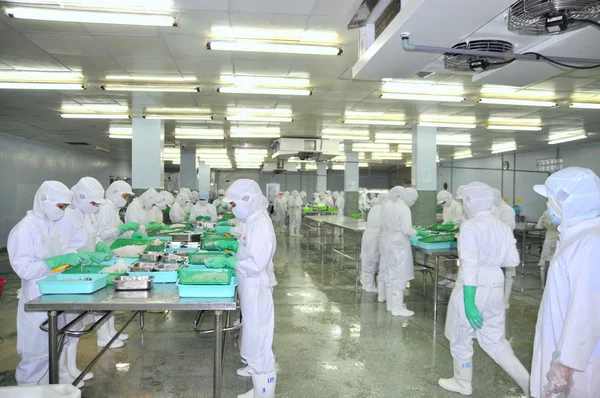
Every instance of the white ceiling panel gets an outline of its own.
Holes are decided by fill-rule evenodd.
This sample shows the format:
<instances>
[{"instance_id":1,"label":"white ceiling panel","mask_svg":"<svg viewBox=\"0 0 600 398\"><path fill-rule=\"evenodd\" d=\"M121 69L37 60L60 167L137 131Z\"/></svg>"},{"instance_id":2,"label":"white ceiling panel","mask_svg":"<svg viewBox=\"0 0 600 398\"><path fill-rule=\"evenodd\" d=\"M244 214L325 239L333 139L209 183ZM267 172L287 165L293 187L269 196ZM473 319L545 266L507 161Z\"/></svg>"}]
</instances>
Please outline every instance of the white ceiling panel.
<instances>
[{"instance_id":1,"label":"white ceiling panel","mask_svg":"<svg viewBox=\"0 0 600 398\"><path fill-rule=\"evenodd\" d=\"M295 75L302 76L307 73L310 77L321 78L337 79L339 77L350 67L345 65L322 63L303 63L299 62L293 64L290 72L290 76Z\"/></svg>"},{"instance_id":2,"label":"white ceiling panel","mask_svg":"<svg viewBox=\"0 0 600 398\"><path fill-rule=\"evenodd\" d=\"M234 63L235 71L236 75L264 76L279 77L287 77L291 67L291 62L272 62L266 63L258 61L236 59Z\"/></svg>"},{"instance_id":3,"label":"white ceiling panel","mask_svg":"<svg viewBox=\"0 0 600 398\"><path fill-rule=\"evenodd\" d=\"M347 18L348 23L352 17L359 7L363 0L317 0L317 5L313 11L314 15L323 16L336 16L338 17L343 16Z\"/></svg>"},{"instance_id":4,"label":"white ceiling panel","mask_svg":"<svg viewBox=\"0 0 600 398\"><path fill-rule=\"evenodd\" d=\"M159 27L159 34L166 36L176 36L180 37L189 36L199 37L203 39L209 36L211 26L229 26L229 16L227 12L209 11L204 11L200 12L188 12L179 14L179 24L176 28L168 27ZM214 1L217 3L226 3L224 2Z\"/></svg>"},{"instance_id":5,"label":"white ceiling panel","mask_svg":"<svg viewBox=\"0 0 600 398\"><path fill-rule=\"evenodd\" d=\"M96 36L97 41L103 45L108 50L112 56L117 57L169 57L170 54L162 38L154 36L145 37L141 36L128 36L124 37L120 36Z\"/></svg>"},{"instance_id":6,"label":"white ceiling panel","mask_svg":"<svg viewBox=\"0 0 600 398\"><path fill-rule=\"evenodd\" d=\"M54 71L68 71L70 70L52 57L40 51L40 55L20 55L16 54L0 55L0 58L3 63L15 69L24 70Z\"/></svg>"},{"instance_id":7,"label":"white ceiling panel","mask_svg":"<svg viewBox=\"0 0 600 398\"><path fill-rule=\"evenodd\" d=\"M305 29L308 19L308 14L304 15L293 15L289 13L239 12L234 12L231 17L231 26L238 28L274 29ZM246 2L246 0L235 0L241 2ZM289 2L280 2L282 3L289 4ZM278 0L273 0L271 1L278 2Z\"/></svg>"},{"instance_id":8,"label":"white ceiling panel","mask_svg":"<svg viewBox=\"0 0 600 398\"><path fill-rule=\"evenodd\" d=\"M273 0L230 0L231 7L233 11L242 11L260 13L264 14L268 13L297 14L310 14L315 4L316 0L289 1Z\"/></svg>"},{"instance_id":9,"label":"white ceiling panel","mask_svg":"<svg viewBox=\"0 0 600 398\"><path fill-rule=\"evenodd\" d=\"M86 76L90 76L94 78L103 78L108 73L123 73L124 69L112 58L99 56L90 56L86 57L70 55L56 55L54 58L73 71L82 71Z\"/></svg>"},{"instance_id":10,"label":"white ceiling panel","mask_svg":"<svg viewBox=\"0 0 600 398\"><path fill-rule=\"evenodd\" d=\"M44 21L28 20L12 18L7 17L4 13L0 13L0 24L3 22L19 31L38 32L50 32L73 33L85 33L87 32L83 25L79 23L58 23L50 21ZM1 26L0 31L2 31Z\"/></svg>"},{"instance_id":11,"label":"white ceiling panel","mask_svg":"<svg viewBox=\"0 0 600 398\"><path fill-rule=\"evenodd\" d=\"M173 9L176 10L194 11L201 10L213 11L220 10L226 11L228 9L228 5L226 1L202 0L173 0Z\"/></svg>"},{"instance_id":12,"label":"white ceiling panel","mask_svg":"<svg viewBox=\"0 0 600 398\"><path fill-rule=\"evenodd\" d=\"M23 55L40 56L45 55L45 52L19 33L15 31L2 32L0 51L0 56L9 55Z\"/></svg>"},{"instance_id":13,"label":"white ceiling panel","mask_svg":"<svg viewBox=\"0 0 600 398\"><path fill-rule=\"evenodd\" d=\"M171 58L153 58L138 57L134 58L118 58L117 61L128 73L144 73L155 74L178 73L179 71L173 59Z\"/></svg>"},{"instance_id":14,"label":"white ceiling panel","mask_svg":"<svg viewBox=\"0 0 600 398\"><path fill-rule=\"evenodd\" d=\"M176 58L175 62L179 69L182 73L188 75L188 74L198 76L201 82L202 83L208 81L217 81L220 74L232 74L233 72L232 62L228 60L205 58Z\"/></svg>"},{"instance_id":15,"label":"white ceiling panel","mask_svg":"<svg viewBox=\"0 0 600 398\"><path fill-rule=\"evenodd\" d=\"M208 58L231 59L233 55L229 52L223 51L212 51L206 49L206 40L202 37L165 37L166 44L172 55L177 58L182 57L199 57Z\"/></svg>"},{"instance_id":16,"label":"white ceiling panel","mask_svg":"<svg viewBox=\"0 0 600 398\"><path fill-rule=\"evenodd\" d=\"M106 56L107 52L91 35L69 34L59 34L37 33L25 33L24 36L45 51L51 54L87 56Z\"/></svg>"}]
</instances>

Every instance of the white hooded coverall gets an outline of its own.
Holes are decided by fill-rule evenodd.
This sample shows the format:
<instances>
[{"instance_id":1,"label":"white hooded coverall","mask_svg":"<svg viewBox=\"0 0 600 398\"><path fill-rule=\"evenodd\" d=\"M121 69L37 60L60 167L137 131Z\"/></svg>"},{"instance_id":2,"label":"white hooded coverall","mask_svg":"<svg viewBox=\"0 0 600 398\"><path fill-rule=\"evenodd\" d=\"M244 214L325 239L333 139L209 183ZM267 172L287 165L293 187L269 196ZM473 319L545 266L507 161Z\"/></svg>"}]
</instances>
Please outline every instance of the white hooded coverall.
<instances>
[{"instance_id":1,"label":"white hooded coverall","mask_svg":"<svg viewBox=\"0 0 600 398\"><path fill-rule=\"evenodd\" d=\"M120 218L119 213L120 209L128 203L121 195L126 194L133 195L132 188L126 181L115 181L107 188L105 195L105 202L101 204L96 215L98 226L98 231L99 237L106 245L110 247L118 237L130 238L133 233L132 231L128 231L121 235L118 227L124 223Z\"/></svg>"},{"instance_id":2,"label":"white hooded coverall","mask_svg":"<svg viewBox=\"0 0 600 398\"><path fill-rule=\"evenodd\" d=\"M454 200L452 195L449 191L442 190L437 194L437 198L438 204L442 205L443 213L443 223L453 222L455 224L460 224L463 216L463 211L462 206L458 201Z\"/></svg>"},{"instance_id":3,"label":"white hooded coverall","mask_svg":"<svg viewBox=\"0 0 600 398\"><path fill-rule=\"evenodd\" d=\"M49 368L48 353L48 334L38 327L47 319L47 312L25 312L24 304L42 295L36 282L51 275L51 271L45 263L45 259L67 253L61 247L59 234L55 223L46 216L45 205L53 206L59 203L70 204L72 200L72 193L65 185L57 181L45 181L35 194L33 208L10 232L7 243L7 249L11 266L16 274L21 278L21 289L17 312L17 352L21 360L16 369L16 380L18 384L36 384L42 381Z\"/></svg>"},{"instance_id":4,"label":"white hooded coverall","mask_svg":"<svg viewBox=\"0 0 600 398\"><path fill-rule=\"evenodd\" d=\"M546 232L538 265L545 268L546 262L550 262L556 250L559 234L557 225L553 223L549 215L548 216L548 211L544 211L537 224L535 228L542 229L546 229Z\"/></svg>"},{"instance_id":5,"label":"white hooded coverall","mask_svg":"<svg viewBox=\"0 0 600 398\"><path fill-rule=\"evenodd\" d=\"M547 195L551 207L558 207L553 211L562 219L559 227L560 237L557 249L548 269L546 285L538 315L534 344L531 377L531 397L544 397L543 390L548 381L547 376L553 362L573 370L573 385L568 396L576 398L585 397L597 397L600 391L600 277L599 267L600 249L600 179L591 170L577 167L570 167L557 172L546 180L544 193L537 185L534 189L539 193Z\"/></svg>"},{"instance_id":6,"label":"white hooded coverall","mask_svg":"<svg viewBox=\"0 0 600 398\"><path fill-rule=\"evenodd\" d=\"M361 246L361 275L362 289L368 292L377 292L375 285L375 275L379 267L380 259L381 220L381 210L383 205L387 199L387 195L380 195L378 204L372 207L367 217L367 225L362 237ZM383 276L379 283L384 284Z\"/></svg>"},{"instance_id":7,"label":"white hooded coverall","mask_svg":"<svg viewBox=\"0 0 600 398\"><path fill-rule=\"evenodd\" d=\"M302 236L300 232L302 219L302 200L299 195L298 191L294 190L288 198L287 202L289 218L289 235L292 236L298 237Z\"/></svg>"},{"instance_id":8,"label":"white hooded coverall","mask_svg":"<svg viewBox=\"0 0 600 398\"><path fill-rule=\"evenodd\" d=\"M225 194L225 190L221 189L219 190L218 191L218 198L214 200L212 204L214 205L217 211L217 214L220 215L227 212L231 210L230 206L229 204L224 202L223 198Z\"/></svg>"},{"instance_id":9,"label":"white hooded coverall","mask_svg":"<svg viewBox=\"0 0 600 398\"><path fill-rule=\"evenodd\" d=\"M157 216L156 211L152 209L161 202L160 196L154 188L151 188L141 194L139 198L134 199L127 209L125 215L125 222L137 222L142 225L146 225L153 221L157 222Z\"/></svg>"},{"instance_id":10,"label":"white hooded coverall","mask_svg":"<svg viewBox=\"0 0 600 398\"><path fill-rule=\"evenodd\" d=\"M208 203L207 199L209 194L206 194L206 198L198 200L198 201L192 208L190 215L190 221L195 223L198 216L210 216L210 222L217 222L217 210L213 204Z\"/></svg>"},{"instance_id":11,"label":"white hooded coverall","mask_svg":"<svg viewBox=\"0 0 600 398\"><path fill-rule=\"evenodd\" d=\"M280 194L275 198L274 203L274 211L275 213L273 217L274 224L276 232L283 232L285 228L285 223L287 208L287 199L284 195Z\"/></svg>"},{"instance_id":12,"label":"white hooded coverall","mask_svg":"<svg viewBox=\"0 0 600 398\"><path fill-rule=\"evenodd\" d=\"M187 203L191 203L189 197L184 193L179 193L176 197L175 201L171 207L169 214L172 223L176 224L177 223L184 223L186 216L186 211Z\"/></svg>"}]
</instances>

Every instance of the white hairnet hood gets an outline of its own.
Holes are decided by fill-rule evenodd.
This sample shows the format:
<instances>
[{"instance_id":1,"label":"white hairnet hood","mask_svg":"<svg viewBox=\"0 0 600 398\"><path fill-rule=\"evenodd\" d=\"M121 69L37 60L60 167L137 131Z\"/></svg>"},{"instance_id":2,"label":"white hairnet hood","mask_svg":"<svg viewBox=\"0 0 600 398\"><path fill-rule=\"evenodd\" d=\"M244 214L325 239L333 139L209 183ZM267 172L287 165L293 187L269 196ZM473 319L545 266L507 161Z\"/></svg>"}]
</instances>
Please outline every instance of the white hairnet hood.
<instances>
[{"instance_id":1,"label":"white hairnet hood","mask_svg":"<svg viewBox=\"0 0 600 398\"><path fill-rule=\"evenodd\" d=\"M419 195L416 189L409 187L410 188L406 188L406 191L403 200L408 207L410 207L414 205L418 199Z\"/></svg>"},{"instance_id":2,"label":"white hairnet hood","mask_svg":"<svg viewBox=\"0 0 600 398\"><path fill-rule=\"evenodd\" d=\"M45 208L49 208L58 204L72 204L72 193L67 186L60 182L56 181L45 181L37 191L34 197L33 212L36 216L42 218L46 217L46 212Z\"/></svg>"},{"instance_id":3,"label":"white hairnet hood","mask_svg":"<svg viewBox=\"0 0 600 398\"><path fill-rule=\"evenodd\" d=\"M104 203L105 199L104 198L105 192L100 182L91 177L84 177L78 181L78 183L72 187L73 201L74 207L78 208L85 213L92 213L98 209L89 203L94 202L98 204Z\"/></svg>"},{"instance_id":4,"label":"white hairnet hood","mask_svg":"<svg viewBox=\"0 0 600 398\"><path fill-rule=\"evenodd\" d=\"M549 177L546 181L544 185L538 185L534 186L534 190L540 194L547 197L550 205L556 214L562 218L561 227L570 227L589 219L600 217L600 179L593 171L585 168L575 167L570 167L557 172Z\"/></svg>"},{"instance_id":5,"label":"white hairnet hood","mask_svg":"<svg viewBox=\"0 0 600 398\"><path fill-rule=\"evenodd\" d=\"M404 187L400 186L395 186L389 191L388 195L388 199L392 202L396 202L402 199L406 193L406 189Z\"/></svg>"},{"instance_id":6,"label":"white hairnet hood","mask_svg":"<svg viewBox=\"0 0 600 398\"><path fill-rule=\"evenodd\" d=\"M463 192L465 185L462 185L457 188L455 199L459 200L463 200Z\"/></svg>"},{"instance_id":7,"label":"white hairnet hood","mask_svg":"<svg viewBox=\"0 0 600 398\"><path fill-rule=\"evenodd\" d=\"M482 212L491 210L494 202L494 195L491 187L481 182L473 182L467 185L466 185L463 191L463 207L468 217L471 218Z\"/></svg>"},{"instance_id":8,"label":"white hairnet hood","mask_svg":"<svg viewBox=\"0 0 600 398\"><path fill-rule=\"evenodd\" d=\"M175 198L174 197L170 192L166 191L161 191L159 194L161 201L169 206L171 206L174 202Z\"/></svg>"},{"instance_id":9,"label":"white hairnet hood","mask_svg":"<svg viewBox=\"0 0 600 398\"><path fill-rule=\"evenodd\" d=\"M143 208L146 210L150 210L154 205L158 205L161 201L160 197L158 193L154 188L150 188L139 197L141 198L139 198L142 203Z\"/></svg>"},{"instance_id":10,"label":"white hairnet hood","mask_svg":"<svg viewBox=\"0 0 600 398\"><path fill-rule=\"evenodd\" d=\"M248 217L260 211L264 211L268 205L268 201L264 196L258 184L254 180L246 179L237 180L227 189L225 197L223 200L228 203L232 202L236 203L236 206L241 205L247 206L248 210Z\"/></svg>"},{"instance_id":11,"label":"white hairnet hood","mask_svg":"<svg viewBox=\"0 0 600 398\"><path fill-rule=\"evenodd\" d=\"M451 203L453 199L453 197L451 193L445 190L441 190L437 195L437 204L445 207L450 206ZM463 195L464 197L464 192Z\"/></svg>"},{"instance_id":12,"label":"white hairnet hood","mask_svg":"<svg viewBox=\"0 0 600 398\"><path fill-rule=\"evenodd\" d=\"M128 194L132 196L136 196L134 195L131 185L124 181L119 180L114 182L110 185L106 191L106 197L115 203L123 194Z\"/></svg>"},{"instance_id":13,"label":"white hairnet hood","mask_svg":"<svg viewBox=\"0 0 600 398\"><path fill-rule=\"evenodd\" d=\"M492 192L493 190L494 206L499 207L503 202L503 200L501 192L498 189L494 189L493 187Z\"/></svg>"}]
</instances>

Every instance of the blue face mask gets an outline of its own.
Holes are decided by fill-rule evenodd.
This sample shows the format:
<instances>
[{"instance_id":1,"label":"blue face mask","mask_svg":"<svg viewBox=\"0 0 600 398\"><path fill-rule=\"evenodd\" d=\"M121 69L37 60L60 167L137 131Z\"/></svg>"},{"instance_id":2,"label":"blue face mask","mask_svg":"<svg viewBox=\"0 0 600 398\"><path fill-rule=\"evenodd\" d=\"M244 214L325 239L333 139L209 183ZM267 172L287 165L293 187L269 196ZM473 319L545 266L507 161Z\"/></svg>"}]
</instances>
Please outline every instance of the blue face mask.
<instances>
[{"instance_id":1,"label":"blue face mask","mask_svg":"<svg viewBox=\"0 0 600 398\"><path fill-rule=\"evenodd\" d=\"M555 213L552 209L548 203L547 205L547 210L550 217L553 223L557 225L560 225L562 220L559 216L555 214Z\"/></svg>"}]
</instances>

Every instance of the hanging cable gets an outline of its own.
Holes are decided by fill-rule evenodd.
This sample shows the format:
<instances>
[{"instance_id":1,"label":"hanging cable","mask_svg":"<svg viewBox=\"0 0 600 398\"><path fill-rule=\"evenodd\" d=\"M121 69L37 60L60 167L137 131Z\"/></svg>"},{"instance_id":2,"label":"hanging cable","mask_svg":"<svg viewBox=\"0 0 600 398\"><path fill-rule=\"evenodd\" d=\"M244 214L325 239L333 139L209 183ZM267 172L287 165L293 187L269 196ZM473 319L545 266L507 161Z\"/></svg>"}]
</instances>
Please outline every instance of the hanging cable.
<instances>
[{"instance_id":1,"label":"hanging cable","mask_svg":"<svg viewBox=\"0 0 600 398\"><path fill-rule=\"evenodd\" d=\"M525 52L527 53L523 53L523 55L534 55L539 60L543 60L550 63L563 67L567 68L583 70L595 69L600 67L600 64L593 65L587 66L579 66L567 64L560 62L554 60L548 57L538 53L534 52Z\"/></svg>"}]
</instances>

